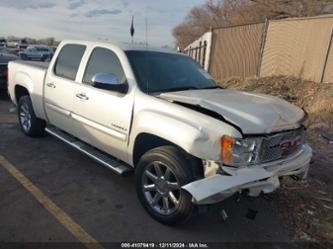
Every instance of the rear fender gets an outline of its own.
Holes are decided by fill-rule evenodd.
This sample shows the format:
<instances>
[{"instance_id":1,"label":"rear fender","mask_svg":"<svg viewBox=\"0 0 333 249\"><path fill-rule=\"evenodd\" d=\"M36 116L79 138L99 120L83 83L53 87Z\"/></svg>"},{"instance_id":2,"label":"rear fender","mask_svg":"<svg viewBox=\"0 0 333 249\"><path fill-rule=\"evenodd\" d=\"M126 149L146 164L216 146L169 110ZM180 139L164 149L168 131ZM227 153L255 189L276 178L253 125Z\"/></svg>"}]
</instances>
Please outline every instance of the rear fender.
<instances>
[{"instance_id":1,"label":"rear fender","mask_svg":"<svg viewBox=\"0 0 333 249\"><path fill-rule=\"evenodd\" d=\"M15 94L15 88L18 86L24 87L28 91L33 107L35 113L38 118L45 119L45 114L43 106L43 88L41 85L37 85L33 83L33 81L30 76L26 73L21 71L15 73L13 83L14 81L13 87L10 91L11 98L13 102L17 105L18 100L16 95Z\"/></svg>"}]
</instances>

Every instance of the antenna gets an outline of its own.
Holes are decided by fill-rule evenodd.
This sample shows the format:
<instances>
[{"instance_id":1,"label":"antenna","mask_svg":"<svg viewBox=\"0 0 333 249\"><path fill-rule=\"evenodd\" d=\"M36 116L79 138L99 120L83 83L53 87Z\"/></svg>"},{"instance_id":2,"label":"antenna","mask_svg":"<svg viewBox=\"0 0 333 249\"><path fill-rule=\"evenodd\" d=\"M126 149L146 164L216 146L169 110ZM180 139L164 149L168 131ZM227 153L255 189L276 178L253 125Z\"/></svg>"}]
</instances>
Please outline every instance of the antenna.
<instances>
[{"instance_id":1,"label":"antenna","mask_svg":"<svg viewBox=\"0 0 333 249\"><path fill-rule=\"evenodd\" d=\"M145 17L145 40L146 50L148 50L148 19L146 15ZM146 88L148 95L149 93L149 81L147 77L146 82ZM145 57L147 61L147 57L145 55Z\"/></svg>"}]
</instances>

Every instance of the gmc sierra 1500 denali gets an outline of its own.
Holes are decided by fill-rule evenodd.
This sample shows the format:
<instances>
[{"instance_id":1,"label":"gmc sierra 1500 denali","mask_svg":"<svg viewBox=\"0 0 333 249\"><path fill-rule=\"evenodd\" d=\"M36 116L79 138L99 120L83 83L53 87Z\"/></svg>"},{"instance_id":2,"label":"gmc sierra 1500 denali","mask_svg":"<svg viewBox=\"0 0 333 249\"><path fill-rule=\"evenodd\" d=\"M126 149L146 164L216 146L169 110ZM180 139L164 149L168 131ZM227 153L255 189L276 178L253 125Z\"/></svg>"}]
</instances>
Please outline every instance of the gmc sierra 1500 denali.
<instances>
[{"instance_id":1,"label":"gmc sierra 1500 denali","mask_svg":"<svg viewBox=\"0 0 333 249\"><path fill-rule=\"evenodd\" d=\"M135 171L137 195L140 201L149 214L162 223L171 224L185 220L190 217L195 205L216 203L234 194L244 191L251 196L257 196L261 193L270 193L279 187L279 178L288 175L299 175L306 177L312 153L311 149L304 141L305 129L302 124L306 115L301 109L275 97L220 88L207 73L188 56L167 50L85 41L64 41L60 45L48 67L20 61L9 62L9 91L12 101L17 105L19 123L23 132L30 137L40 136L46 131L121 175Z\"/></svg>"}]
</instances>

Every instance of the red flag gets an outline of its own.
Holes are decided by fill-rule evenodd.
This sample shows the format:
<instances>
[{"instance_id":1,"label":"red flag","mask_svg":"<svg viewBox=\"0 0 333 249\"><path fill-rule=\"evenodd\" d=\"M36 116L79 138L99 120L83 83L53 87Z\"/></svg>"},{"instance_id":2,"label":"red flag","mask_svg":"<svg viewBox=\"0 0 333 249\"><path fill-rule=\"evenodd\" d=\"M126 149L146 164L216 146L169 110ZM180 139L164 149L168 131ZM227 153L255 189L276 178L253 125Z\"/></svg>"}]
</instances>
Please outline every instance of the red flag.
<instances>
[{"instance_id":1,"label":"red flag","mask_svg":"<svg viewBox=\"0 0 333 249\"><path fill-rule=\"evenodd\" d=\"M132 16L131 26L130 29L130 33L133 38L135 30L134 27L134 16Z\"/></svg>"}]
</instances>

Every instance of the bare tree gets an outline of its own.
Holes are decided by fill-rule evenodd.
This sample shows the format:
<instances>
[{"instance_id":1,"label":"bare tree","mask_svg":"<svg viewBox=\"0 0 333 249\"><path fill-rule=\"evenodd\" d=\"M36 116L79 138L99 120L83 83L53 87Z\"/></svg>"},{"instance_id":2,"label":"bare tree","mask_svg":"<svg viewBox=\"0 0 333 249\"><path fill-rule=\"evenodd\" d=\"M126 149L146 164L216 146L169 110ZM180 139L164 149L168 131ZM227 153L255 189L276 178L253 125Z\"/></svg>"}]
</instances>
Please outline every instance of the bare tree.
<instances>
[{"instance_id":1,"label":"bare tree","mask_svg":"<svg viewBox=\"0 0 333 249\"><path fill-rule=\"evenodd\" d=\"M59 43L59 41L56 41L55 38L51 37L47 38L38 39L27 37L23 38L26 40L27 40L28 44L41 44L51 46L57 46ZM6 38L10 41L13 40L17 40L22 39L15 36L9 36Z\"/></svg>"},{"instance_id":2,"label":"bare tree","mask_svg":"<svg viewBox=\"0 0 333 249\"><path fill-rule=\"evenodd\" d=\"M323 14L333 13L333 0L207 0L205 4L193 7L183 22L176 26L173 30L173 34L176 40L177 45L182 49L188 45L188 44L202 35L212 27L224 27L243 24L262 22L267 18L271 19L291 17L312 16Z\"/></svg>"}]
</instances>

